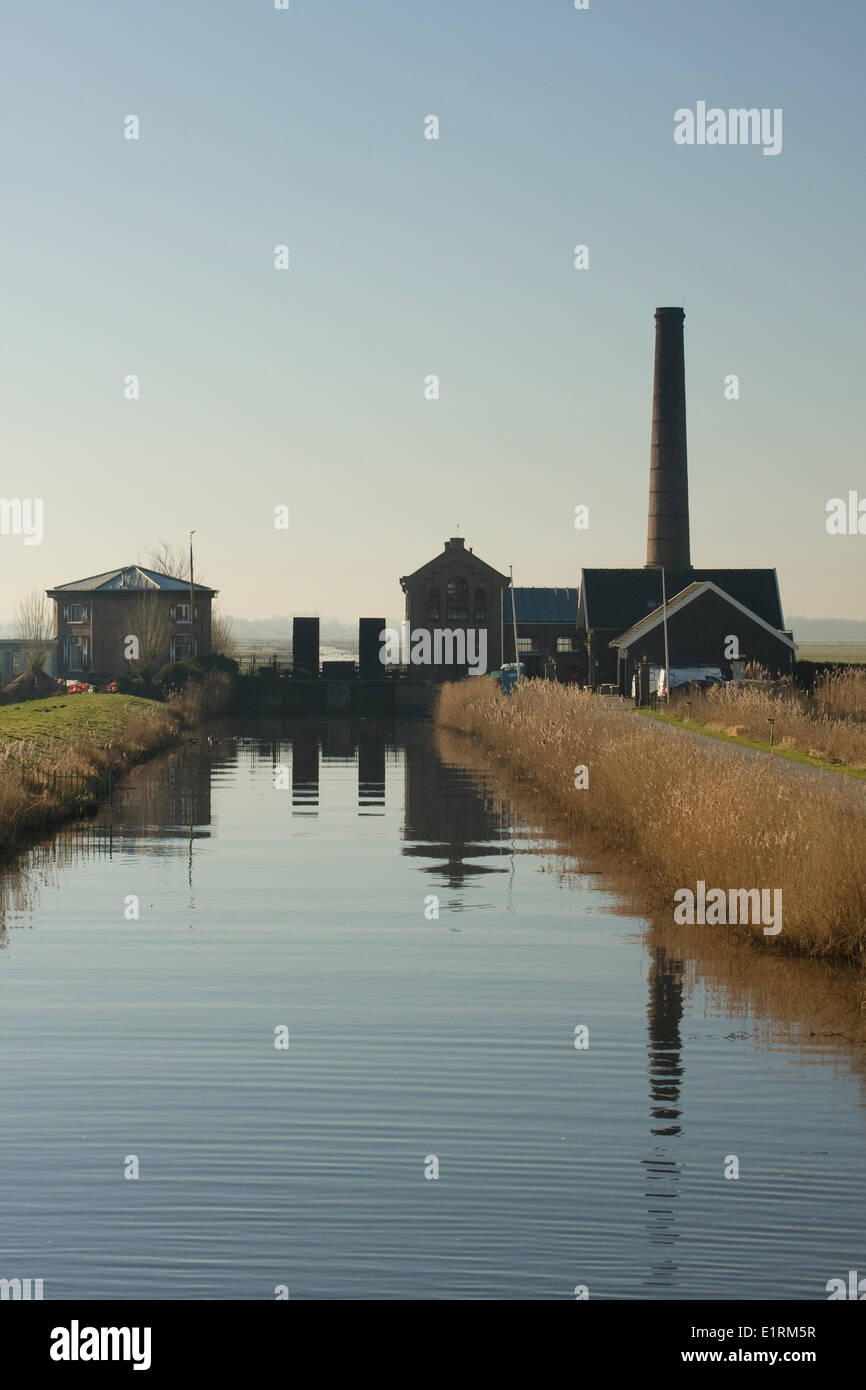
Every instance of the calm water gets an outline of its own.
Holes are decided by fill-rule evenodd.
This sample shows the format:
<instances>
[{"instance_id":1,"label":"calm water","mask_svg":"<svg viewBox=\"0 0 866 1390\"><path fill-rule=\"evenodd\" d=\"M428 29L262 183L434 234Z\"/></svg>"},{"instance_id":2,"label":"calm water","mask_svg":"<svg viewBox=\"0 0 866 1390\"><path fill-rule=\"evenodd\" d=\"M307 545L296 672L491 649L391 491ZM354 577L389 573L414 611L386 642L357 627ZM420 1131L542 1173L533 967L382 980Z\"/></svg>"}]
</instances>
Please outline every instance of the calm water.
<instances>
[{"instance_id":1,"label":"calm water","mask_svg":"<svg viewBox=\"0 0 866 1390\"><path fill-rule=\"evenodd\" d=\"M44 1278L46 1298L272 1299L279 1284L294 1298L571 1298L580 1283L596 1298L824 1298L827 1279L866 1269L864 1051L851 1038L858 996L847 974L735 953L695 956L696 937L675 939L620 910L600 875L559 857L493 779L485 783L453 743L443 755L423 725L313 719L219 738L137 770L96 824L70 829L1 879L0 1030L0 1277ZM739 1180L724 1179L727 1155L739 1158ZM574 1048L577 1025L589 1027L589 1049ZM289 1050L273 1046L280 1025L289 1028ZM131 894L140 901L139 919L125 917ZM134 1154L140 1177L123 1177Z\"/></svg>"}]
</instances>

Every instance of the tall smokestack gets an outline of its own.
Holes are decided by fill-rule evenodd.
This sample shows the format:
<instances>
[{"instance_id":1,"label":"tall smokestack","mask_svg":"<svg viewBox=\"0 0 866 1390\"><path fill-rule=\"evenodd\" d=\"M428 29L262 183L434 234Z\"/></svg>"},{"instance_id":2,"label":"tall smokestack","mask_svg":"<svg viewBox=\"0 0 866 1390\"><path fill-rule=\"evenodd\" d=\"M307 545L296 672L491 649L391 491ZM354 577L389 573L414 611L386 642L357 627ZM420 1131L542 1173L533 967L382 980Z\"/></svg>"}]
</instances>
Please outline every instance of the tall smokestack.
<instances>
[{"instance_id":1,"label":"tall smokestack","mask_svg":"<svg viewBox=\"0 0 866 1390\"><path fill-rule=\"evenodd\" d=\"M656 324L647 554L646 567L688 569L690 562L683 328L684 310L677 307L656 308L655 319Z\"/></svg>"}]
</instances>

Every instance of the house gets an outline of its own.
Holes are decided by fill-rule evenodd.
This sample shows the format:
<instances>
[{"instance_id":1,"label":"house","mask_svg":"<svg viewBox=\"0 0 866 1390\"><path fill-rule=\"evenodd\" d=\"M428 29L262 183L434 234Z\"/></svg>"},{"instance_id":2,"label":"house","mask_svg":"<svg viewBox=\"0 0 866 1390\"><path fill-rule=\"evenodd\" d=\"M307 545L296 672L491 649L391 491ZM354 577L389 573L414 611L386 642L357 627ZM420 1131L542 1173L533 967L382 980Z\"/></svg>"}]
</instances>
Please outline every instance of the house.
<instances>
[{"instance_id":1,"label":"house","mask_svg":"<svg viewBox=\"0 0 866 1390\"><path fill-rule=\"evenodd\" d=\"M579 590L575 588L515 587L506 593L504 643L506 661L514 661L514 624L516 618L518 651L527 676L542 676L548 669L548 662L553 662L557 678L561 679L569 671L582 682L585 677L583 654L578 648L577 625Z\"/></svg>"},{"instance_id":2,"label":"house","mask_svg":"<svg viewBox=\"0 0 866 1390\"><path fill-rule=\"evenodd\" d=\"M594 688L603 683L619 684L624 677L619 653L632 650L623 640L640 628L642 620L662 611L662 569L644 568L640 569L584 569L581 574L578 614L578 640L586 649L587 683ZM707 584L778 634L783 634L784 623L775 569L709 569L690 568L665 570L664 576L669 618L674 600L696 585ZM695 645L683 646L677 663L671 650L671 664L698 664ZM770 654L778 656L787 670L786 642L774 644ZM725 643L712 649L712 665L722 664ZM724 635L737 634L737 626L729 626ZM619 687L627 694L631 683ZM703 609L703 602L689 616ZM684 638L687 622L680 628Z\"/></svg>"},{"instance_id":3,"label":"house","mask_svg":"<svg viewBox=\"0 0 866 1390\"><path fill-rule=\"evenodd\" d=\"M0 638L0 689L25 671L28 645L26 641L19 638ZM46 644L47 650L43 668L50 677L56 675L58 645L55 639Z\"/></svg>"},{"instance_id":4,"label":"house","mask_svg":"<svg viewBox=\"0 0 866 1390\"><path fill-rule=\"evenodd\" d=\"M631 691L632 677L644 659L650 666L665 667L665 625L667 629L667 647L671 669L680 665L719 666L727 679L741 668L737 663L754 661L775 674L788 674L792 671L796 648L792 637L726 592L712 581L705 580L688 585L663 607L658 607L610 643L618 658L619 689L625 693Z\"/></svg>"},{"instance_id":5,"label":"house","mask_svg":"<svg viewBox=\"0 0 866 1390\"><path fill-rule=\"evenodd\" d=\"M190 614L190 583L186 580L166 575L135 564L48 589L47 596L55 602L57 647L57 674L62 677L85 676L107 681L129 672L137 650L140 665L156 672L167 662L209 653L211 645L211 610L216 591L203 584L195 583L194 612Z\"/></svg>"},{"instance_id":6,"label":"house","mask_svg":"<svg viewBox=\"0 0 866 1390\"><path fill-rule=\"evenodd\" d=\"M479 652L479 638L485 646L487 671L497 668L502 660L502 629L505 612L504 596L510 580L467 548L463 537L452 537L444 542L442 553L399 581L405 595L405 617L411 632L430 634L431 658L425 662L413 661L413 673L437 681L459 678L467 673L473 663L466 658L469 651Z\"/></svg>"}]
</instances>

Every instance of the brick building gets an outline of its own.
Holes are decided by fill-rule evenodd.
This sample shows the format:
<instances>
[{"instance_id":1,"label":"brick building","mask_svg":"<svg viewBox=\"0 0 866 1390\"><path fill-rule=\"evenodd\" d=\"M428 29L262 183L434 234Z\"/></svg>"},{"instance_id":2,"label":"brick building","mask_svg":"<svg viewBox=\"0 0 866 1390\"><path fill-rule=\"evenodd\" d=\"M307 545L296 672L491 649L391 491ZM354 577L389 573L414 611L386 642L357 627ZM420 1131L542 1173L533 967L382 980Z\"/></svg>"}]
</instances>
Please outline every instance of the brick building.
<instances>
[{"instance_id":1,"label":"brick building","mask_svg":"<svg viewBox=\"0 0 866 1390\"><path fill-rule=\"evenodd\" d=\"M46 594L55 604L55 630L58 644L57 674L62 677L115 678L133 669L125 654L130 636L138 637L142 656L154 672L167 662L209 653L211 646L211 610L216 591L197 582L194 587L194 612L190 614L190 582L133 565L48 589Z\"/></svg>"},{"instance_id":2,"label":"brick building","mask_svg":"<svg viewBox=\"0 0 866 1390\"><path fill-rule=\"evenodd\" d=\"M400 583L405 596L405 616L411 631L444 632L465 634L483 631L486 635L488 671L500 667L502 656L501 634L504 616L504 596L510 582L509 578L476 556L461 537L453 537L445 541L441 553L409 575L401 577ZM454 679L467 674L468 664L454 659L431 662L417 668L417 674L432 680ZM455 655L455 644L451 642L451 655Z\"/></svg>"}]
</instances>

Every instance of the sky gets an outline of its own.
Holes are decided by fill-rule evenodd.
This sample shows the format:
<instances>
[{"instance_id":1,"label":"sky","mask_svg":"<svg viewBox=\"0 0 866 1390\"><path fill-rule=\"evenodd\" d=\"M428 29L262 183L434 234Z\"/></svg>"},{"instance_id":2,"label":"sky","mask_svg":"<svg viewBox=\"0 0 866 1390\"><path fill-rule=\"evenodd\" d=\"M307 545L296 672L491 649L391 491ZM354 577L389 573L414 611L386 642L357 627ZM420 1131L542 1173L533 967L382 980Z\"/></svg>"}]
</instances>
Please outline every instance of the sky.
<instances>
[{"instance_id":1,"label":"sky","mask_svg":"<svg viewBox=\"0 0 866 1390\"><path fill-rule=\"evenodd\" d=\"M3 8L0 164L2 186L1 497L43 500L42 543L0 533L0 621L29 593L142 559L159 536L181 545L194 527L197 574L219 590L223 611L252 619L292 613L395 617L403 609L398 580L436 554L453 534L520 585L577 586L581 567L644 564L655 306L684 306L692 557L701 566L777 566L785 615L863 619L866 534L828 535L827 502L855 491L865 500L862 333L864 208L862 82L866 11L860 0L738 0L696 7L693 0L595 0L579 12L571 0L297 0L279 11L271 0L50 0ZM674 143L674 112L698 105L782 109L782 150ZM574 529L575 506L589 507L589 529ZM588 246L588 269L575 269L575 245ZM739 399L725 399L725 377L738 376ZM424 398L428 376L439 377L439 399ZM275 268L275 246L288 247L288 269ZM275 527L275 508L288 507L288 530ZM138 377L139 399L125 399L128 377ZM424 138L435 114L439 139Z\"/></svg>"}]
</instances>

